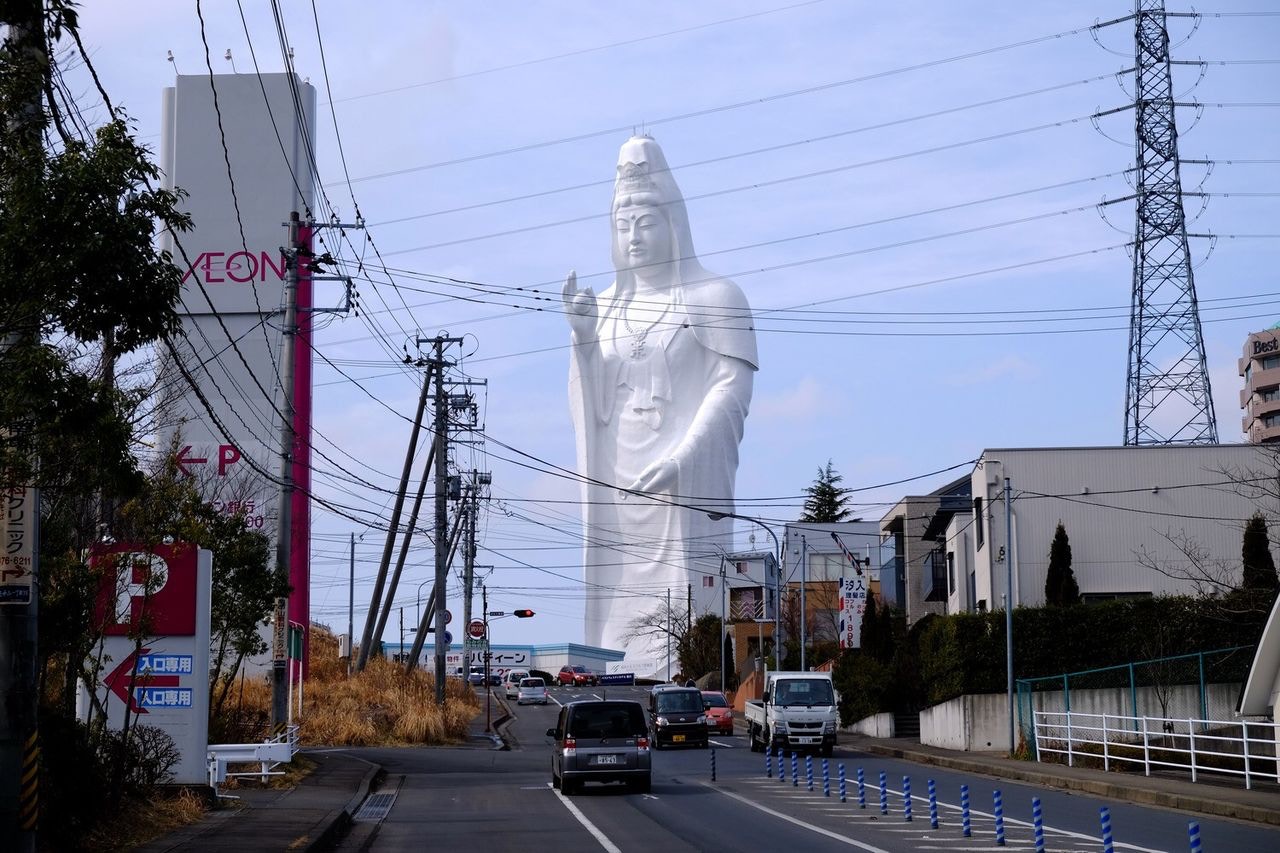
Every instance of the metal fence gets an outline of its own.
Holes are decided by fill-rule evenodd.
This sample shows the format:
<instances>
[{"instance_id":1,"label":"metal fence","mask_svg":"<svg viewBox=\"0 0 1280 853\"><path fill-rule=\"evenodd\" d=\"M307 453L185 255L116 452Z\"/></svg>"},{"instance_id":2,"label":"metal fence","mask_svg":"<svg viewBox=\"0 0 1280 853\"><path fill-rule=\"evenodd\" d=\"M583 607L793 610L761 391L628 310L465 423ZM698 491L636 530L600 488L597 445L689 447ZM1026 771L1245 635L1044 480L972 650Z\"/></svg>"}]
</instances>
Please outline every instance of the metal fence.
<instances>
[{"instance_id":1,"label":"metal fence","mask_svg":"<svg viewBox=\"0 0 1280 853\"><path fill-rule=\"evenodd\" d=\"M1106 714L1109 718L1124 719L1132 731L1138 732L1141 718L1189 720L1231 719L1238 692L1237 685L1244 681L1253 658L1253 645L1155 659L1058 675L1017 680L1018 720L1021 737L1030 749L1036 750L1035 713L1046 712Z\"/></svg>"},{"instance_id":2,"label":"metal fence","mask_svg":"<svg viewBox=\"0 0 1280 853\"><path fill-rule=\"evenodd\" d=\"M1276 758L1276 748L1280 725L1270 722L1235 721L1042 711L1033 714L1035 752L1040 760L1064 760L1070 767L1080 763L1100 764L1106 771L1115 766L1142 766L1147 777L1156 769L1189 771L1193 782L1206 772L1244 777L1245 788L1252 788L1255 780L1280 781Z\"/></svg>"}]
</instances>

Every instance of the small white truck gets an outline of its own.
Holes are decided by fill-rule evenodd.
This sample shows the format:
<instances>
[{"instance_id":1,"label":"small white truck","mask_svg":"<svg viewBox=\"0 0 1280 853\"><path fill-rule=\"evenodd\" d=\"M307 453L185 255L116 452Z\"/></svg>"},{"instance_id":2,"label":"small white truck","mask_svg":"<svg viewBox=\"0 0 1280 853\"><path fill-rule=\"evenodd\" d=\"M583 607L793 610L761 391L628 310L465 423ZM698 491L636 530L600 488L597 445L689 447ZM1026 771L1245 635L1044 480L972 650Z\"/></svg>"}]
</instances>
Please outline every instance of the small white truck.
<instances>
[{"instance_id":1,"label":"small white truck","mask_svg":"<svg viewBox=\"0 0 1280 853\"><path fill-rule=\"evenodd\" d=\"M830 756L837 741L839 699L829 672L778 671L765 673L763 699L746 701L744 712L747 721L749 742L752 750L757 752L779 747L789 751L805 749L819 751L824 756Z\"/></svg>"}]
</instances>

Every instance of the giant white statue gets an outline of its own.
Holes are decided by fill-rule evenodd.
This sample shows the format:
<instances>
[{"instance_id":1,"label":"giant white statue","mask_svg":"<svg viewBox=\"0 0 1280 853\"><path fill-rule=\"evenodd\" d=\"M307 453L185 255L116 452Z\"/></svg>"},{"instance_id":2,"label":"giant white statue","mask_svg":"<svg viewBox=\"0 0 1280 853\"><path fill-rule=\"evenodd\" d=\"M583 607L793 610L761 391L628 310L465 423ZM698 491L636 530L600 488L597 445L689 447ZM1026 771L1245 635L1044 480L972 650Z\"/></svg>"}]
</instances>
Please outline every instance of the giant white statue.
<instances>
[{"instance_id":1,"label":"giant white statue","mask_svg":"<svg viewBox=\"0 0 1280 853\"><path fill-rule=\"evenodd\" d=\"M578 471L584 478L584 576L586 588L585 640L588 644L624 650L637 667L650 663L665 668L665 641L633 637L632 624L637 616L663 608L669 590L672 603L682 603L691 585L695 612L720 612L719 558L730 541L738 451L758 363L753 321L744 295L736 283L707 271L696 258L685 203L660 147L650 136L635 136L622 145L618 160L610 219L615 280L598 298L591 288L579 288L574 271L569 273L562 293L572 337L569 396L577 437Z\"/></svg>"}]
</instances>

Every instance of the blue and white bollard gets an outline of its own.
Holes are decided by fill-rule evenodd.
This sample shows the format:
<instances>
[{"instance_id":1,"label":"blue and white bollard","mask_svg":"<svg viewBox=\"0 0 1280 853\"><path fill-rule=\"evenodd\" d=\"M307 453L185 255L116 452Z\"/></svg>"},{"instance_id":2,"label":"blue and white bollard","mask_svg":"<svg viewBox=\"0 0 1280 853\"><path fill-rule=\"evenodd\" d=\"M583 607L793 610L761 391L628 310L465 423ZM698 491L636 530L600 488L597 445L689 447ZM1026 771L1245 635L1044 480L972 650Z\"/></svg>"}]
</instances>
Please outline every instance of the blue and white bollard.
<instances>
[{"instance_id":1,"label":"blue and white bollard","mask_svg":"<svg viewBox=\"0 0 1280 853\"><path fill-rule=\"evenodd\" d=\"M885 771L880 771L879 776L879 784L880 810L882 815L888 815L887 784L887 776Z\"/></svg>"},{"instance_id":2,"label":"blue and white bollard","mask_svg":"<svg viewBox=\"0 0 1280 853\"><path fill-rule=\"evenodd\" d=\"M797 754L793 751L791 755L791 770L793 787L798 787L798 759Z\"/></svg>"},{"instance_id":3,"label":"blue and white bollard","mask_svg":"<svg viewBox=\"0 0 1280 853\"><path fill-rule=\"evenodd\" d=\"M962 784L960 790L960 794L962 817L962 835L965 837L971 837L971 824L970 807L969 790L968 786Z\"/></svg>"},{"instance_id":4,"label":"blue and white bollard","mask_svg":"<svg viewBox=\"0 0 1280 853\"><path fill-rule=\"evenodd\" d=\"M997 846L1005 846L1004 822L1002 796L1001 791L997 788L993 793L995 829L995 842Z\"/></svg>"},{"instance_id":5,"label":"blue and white bollard","mask_svg":"<svg viewBox=\"0 0 1280 853\"><path fill-rule=\"evenodd\" d=\"M772 751L766 747L765 751L766 759L766 777L771 779L773 775L772 768Z\"/></svg>"},{"instance_id":6,"label":"blue and white bollard","mask_svg":"<svg viewBox=\"0 0 1280 853\"><path fill-rule=\"evenodd\" d=\"M841 803L847 803L847 798L846 775L844 764L842 762L837 764L838 776L838 784L839 798Z\"/></svg>"},{"instance_id":7,"label":"blue and white bollard","mask_svg":"<svg viewBox=\"0 0 1280 853\"><path fill-rule=\"evenodd\" d=\"M785 783L786 779L786 772L782 748L779 746L777 750L777 760L778 778L781 783Z\"/></svg>"},{"instance_id":8,"label":"blue and white bollard","mask_svg":"<svg viewBox=\"0 0 1280 853\"><path fill-rule=\"evenodd\" d=\"M821 763L823 792L824 797L830 797L830 785L829 762L828 760L824 758Z\"/></svg>"},{"instance_id":9,"label":"blue and white bollard","mask_svg":"<svg viewBox=\"0 0 1280 853\"><path fill-rule=\"evenodd\" d=\"M1114 845L1109 807L1100 807L1100 818L1102 837L1103 853L1114 853Z\"/></svg>"},{"instance_id":10,"label":"blue and white bollard","mask_svg":"<svg viewBox=\"0 0 1280 853\"><path fill-rule=\"evenodd\" d=\"M938 811L935 780L928 778L927 783L929 805L930 825L932 829L937 829L939 825L938 818Z\"/></svg>"},{"instance_id":11,"label":"blue and white bollard","mask_svg":"<svg viewBox=\"0 0 1280 853\"><path fill-rule=\"evenodd\" d=\"M912 812L912 803L910 783L910 776L903 776L903 813L904 821L909 822L913 821Z\"/></svg>"},{"instance_id":12,"label":"blue and white bollard","mask_svg":"<svg viewBox=\"0 0 1280 853\"><path fill-rule=\"evenodd\" d=\"M814 790L812 756L810 755L806 755L805 762L807 790L811 792Z\"/></svg>"},{"instance_id":13,"label":"blue and white bollard","mask_svg":"<svg viewBox=\"0 0 1280 853\"><path fill-rule=\"evenodd\" d=\"M1188 822L1188 830L1190 849L1190 853L1202 853L1199 824L1195 821Z\"/></svg>"},{"instance_id":14,"label":"blue and white bollard","mask_svg":"<svg viewBox=\"0 0 1280 853\"><path fill-rule=\"evenodd\" d=\"M713 746L710 750L711 781L716 781L716 751Z\"/></svg>"},{"instance_id":15,"label":"blue and white bollard","mask_svg":"<svg viewBox=\"0 0 1280 853\"><path fill-rule=\"evenodd\" d=\"M1036 853L1045 853L1042 806L1040 798L1032 798L1032 811L1034 840Z\"/></svg>"},{"instance_id":16,"label":"blue and white bollard","mask_svg":"<svg viewBox=\"0 0 1280 853\"><path fill-rule=\"evenodd\" d=\"M856 776L858 792L858 802L861 809L866 809L865 782L864 769L861 767L857 767Z\"/></svg>"}]
</instances>

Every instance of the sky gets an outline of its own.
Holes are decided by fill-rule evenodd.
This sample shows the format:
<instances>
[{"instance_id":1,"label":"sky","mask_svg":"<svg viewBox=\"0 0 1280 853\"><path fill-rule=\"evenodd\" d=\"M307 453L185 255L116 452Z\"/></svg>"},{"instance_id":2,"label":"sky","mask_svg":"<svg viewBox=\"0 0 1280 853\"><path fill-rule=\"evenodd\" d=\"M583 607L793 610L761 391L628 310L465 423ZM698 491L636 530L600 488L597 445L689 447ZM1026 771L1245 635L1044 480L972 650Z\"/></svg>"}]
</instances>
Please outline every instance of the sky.
<instances>
[{"instance_id":1,"label":"sky","mask_svg":"<svg viewBox=\"0 0 1280 853\"><path fill-rule=\"evenodd\" d=\"M385 266L360 283L362 315L335 318L317 332L316 378L315 422L325 451L377 488L351 485L326 460L316 460L316 493L353 509L362 524L317 507L313 515L312 619L346 631L349 535L356 534L355 634L360 634L421 379L399 360L417 336L465 335L463 370L488 384L478 391L487 443L457 451L459 467L492 472L491 499L481 508L480 556L492 610L534 609L536 618L495 622L494 644L582 641L581 535L574 449L567 394L569 330L557 297L569 269L600 293L611 281L609 208L618 147L636 130L661 143L687 201L695 245L703 266L737 281L755 312L760 365L740 453L737 511L780 529L800 514L805 489L828 460L843 477L856 516L876 520L902 495L924 493L967 472L984 447L1117 445L1123 442L1134 214L1127 182L1134 154L1132 109L1092 121L1091 115L1132 103L1133 23L1090 29L1131 12L1130 0L927 0L915 3L654 0L648 4L379 2L359 5L322 0L279 4L296 71L318 89L316 156L328 209L350 222L357 203ZM1280 320L1277 243L1280 13L1268 0L1218 0L1200 20L1171 19L1175 58L1208 62L1174 68L1178 109L1181 155L1215 162L1181 169L1193 231L1191 248L1220 441L1242 441L1237 364L1245 336ZM161 91L175 76L208 73L195 2L97 0L81 8L82 34L104 88L130 113L142 141L158 149ZM270 3L249 1L200 3L214 73L281 72L285 66ZM433 570L426 540L418 540L396 599L410 625ZM767 547L768 536L742 522L737 545ZM93 115L90 85L81 73L86 112Z\"/></svg>"}]
</instances>

